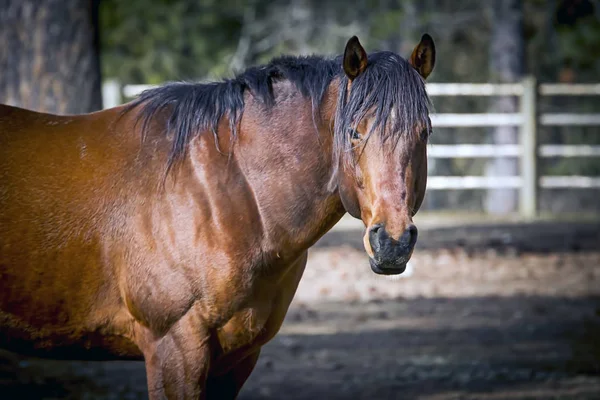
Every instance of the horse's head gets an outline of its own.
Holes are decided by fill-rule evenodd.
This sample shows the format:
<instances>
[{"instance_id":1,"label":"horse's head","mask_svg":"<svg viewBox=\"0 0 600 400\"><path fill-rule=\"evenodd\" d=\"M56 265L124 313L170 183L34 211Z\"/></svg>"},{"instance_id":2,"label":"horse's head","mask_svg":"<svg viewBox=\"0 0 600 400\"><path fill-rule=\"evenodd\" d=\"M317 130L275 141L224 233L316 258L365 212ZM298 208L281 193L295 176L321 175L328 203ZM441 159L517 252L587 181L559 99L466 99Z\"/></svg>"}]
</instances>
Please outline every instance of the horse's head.
<instances>
[{"instance_id":1,"label":"horse's head","mask_svg":"<svg viewBox=\"0 0 600 400\"><path fill-rule=\"evenodd\" d=\"M429 116L429 101L425 91L424 79L432 72L435 60L435 49L432 37L424 35L407 62L392 52L380 52L368 56L356 37L351 38L347 43L342 63L346 77L341 82L335 125L335 149L339 160L338 186L344 207L352 216L362 219L366 227L364 246L369 255L372 270L379 274L398 274L403 272L412 254L417 238L417 229L412 219L420 207L425 193L427 174L426 146L431 127Z\"/></svg>"}]
</instances>

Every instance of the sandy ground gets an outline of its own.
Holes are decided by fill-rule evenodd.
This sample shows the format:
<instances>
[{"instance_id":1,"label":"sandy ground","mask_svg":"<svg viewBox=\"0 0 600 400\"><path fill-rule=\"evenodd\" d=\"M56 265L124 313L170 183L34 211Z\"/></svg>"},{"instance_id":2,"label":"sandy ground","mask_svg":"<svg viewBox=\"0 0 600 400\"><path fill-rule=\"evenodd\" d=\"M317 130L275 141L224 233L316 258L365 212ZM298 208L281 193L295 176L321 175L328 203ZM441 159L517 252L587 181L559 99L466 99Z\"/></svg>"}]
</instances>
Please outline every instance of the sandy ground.
<instances>
[{"instance_id":1,"label":"sandy ground","mask_svg":"<svg viewBox=\"0 0 600 400\"><path fill-rule=\"evenodd\" d=\"M264 399L600 399L600 227L594 224L542 225L532 226L490 226L459 230L452 228L424 231L407 273L394 281L373 275L361 246L361 233L353 231L331 232L310 253L309 264L285 323L279 335L264 348L257 367L239 397L244 400ZM146 399L144 367L138 362L61 362L23 358L7 353L0 353L0 399Z\"/></svg>"}]
</instances>

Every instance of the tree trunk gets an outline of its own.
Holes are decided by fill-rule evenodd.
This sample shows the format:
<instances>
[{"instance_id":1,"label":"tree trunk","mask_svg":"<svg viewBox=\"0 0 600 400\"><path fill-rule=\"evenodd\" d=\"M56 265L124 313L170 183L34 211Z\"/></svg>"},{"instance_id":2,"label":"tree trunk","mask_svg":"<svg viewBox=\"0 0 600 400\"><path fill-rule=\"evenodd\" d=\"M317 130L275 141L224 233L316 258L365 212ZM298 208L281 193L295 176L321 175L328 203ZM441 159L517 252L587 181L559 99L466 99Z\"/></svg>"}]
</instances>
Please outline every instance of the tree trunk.
<instances>
[{"instance_id":1,"label":"tree trunk","mask_svg":"<svg viewBox=\"0 0 600 400\"><path fill-rule=\"evenodd\" d=\"M98 28L98 0L0 0L0 84L0 103L8 104L39 111L63 114L76 114L94 111L102 108Z\"/></svg>"},{"instance_id":2,"label":"tree trunk","mask_svg":"<svg viewBox=\"0 0 600 400\"><path fill-rule=\"evenodd\" d=\"M525 63L525 51L523 25L523 9L522 0L495 0L490 2L492 23L492 33L490 47L490 77L492 81L503 83L515 83L522 77ZM487 194L485 207L487 212L494 214L503 214L515 211L518 200L518 191L514 189L490 189ZM511 176L518 175L518 160L514 158L499 157L492 160L486 165L486 176ZM495 145L519 144L518 127L504 126L492 129L492 140ZM490 113L514 113L519 111L518 99L513 97L500 97L492 100Z\"/></svg>"}]
</instances>

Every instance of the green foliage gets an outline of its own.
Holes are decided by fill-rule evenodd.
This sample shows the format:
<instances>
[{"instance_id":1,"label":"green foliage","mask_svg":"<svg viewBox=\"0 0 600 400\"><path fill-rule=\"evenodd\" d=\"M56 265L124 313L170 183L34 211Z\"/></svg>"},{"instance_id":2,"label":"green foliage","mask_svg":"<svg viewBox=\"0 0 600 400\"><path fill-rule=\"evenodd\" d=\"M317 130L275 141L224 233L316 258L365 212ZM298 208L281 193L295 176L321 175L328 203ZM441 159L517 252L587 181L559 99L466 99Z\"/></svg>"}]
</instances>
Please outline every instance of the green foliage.
<instances>
[{"instance_id":1,"label":"green foliage","mask_svg":"<svg viewBox=\"0 0 600 400\"><path fill-rule=\"evenodd\" d=\"M600 69L600 20L595 16L591 16L580 20L573 27L558 29L558 47L557 52L562 62L579 70L581 74L592 79L597 79L597 74Z\"/></svg>"},{"instance_id":2,"label":"green foliage","mask_svg":"<svg viewBox=\"0 0 600 400\"><path fill-rule=\"evenodd\" d=\"M103 75L129 83L157 83L170 80L210 78L228 76L249 65L263 63L280 54L341 54L348 37L358 34L363 44L372 49L390 48L389 43L395 41L405 16L403 2L390 1L385 7L377 0L360 0L351 6L337 1L307 0L303 1L285 0L254 0L244 2L240 0L102 0L100 8L102 59ZM420 32L411 32L409 39L415 44Z\"/></svg>"},{"instance_id":3,"label":"green foliage","mask_svg":"<svg viewBox=\"0 0 600 400\"><path fill-rule=\"evenodd\" d=\"M170 0L103 0L100 8L102 55L102 64L104 76L117 78L124 82L133 83L158 83L168 80L195 79L210 73L216 66L231 57L233 47L238 37L241 24L241 17L234 1L207 0L200 2L189 0L182 1Z\"/></svg>"}]
</instances>

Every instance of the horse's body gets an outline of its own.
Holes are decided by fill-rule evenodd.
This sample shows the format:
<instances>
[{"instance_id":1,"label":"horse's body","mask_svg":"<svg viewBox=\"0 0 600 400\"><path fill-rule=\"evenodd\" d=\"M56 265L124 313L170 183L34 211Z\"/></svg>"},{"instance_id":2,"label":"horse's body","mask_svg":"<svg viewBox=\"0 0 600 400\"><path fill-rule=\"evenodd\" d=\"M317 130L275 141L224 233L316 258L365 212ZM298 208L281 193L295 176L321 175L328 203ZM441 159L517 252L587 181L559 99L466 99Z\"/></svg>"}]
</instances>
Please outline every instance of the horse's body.
<instances>
[{"instance_id":1,"label":"horse's body","mask_svg":"<svg viewBox=\"0 0 600 400\"><path fill-rule=\"evenodd\" d=\"M242 110L231 105L220 111L208 111L217 123L197 133L171 110L209 90L200 85L173 86L184 95L174 99L166 92L151 93L131 105L80 116L56 116L0 105L0 347L30 355L72 359L145 359L151 398L234 397L254 367L262 345L275 335L281 325L305 267L308 249L352 207L339 184L332 189L332 175L336 169L331 127L338 111L337 100L345 81L332 67L333 73L324 79L317 108L294 78L273 76L268 86L270 101L256 94L246 74L246 89L224 101L243 100ZM152 108L152 101L165 94L163 106ZM383 239L377 239L378 244L366 249L373 258ZM391 241L400 240L406 224L395 234L390 233ZM359 198L362 219L370 225L363 203ZM172 143L183 141L183 151ZM403 196L411 200L412 190Z\"/></svg>"}]
</instances>

